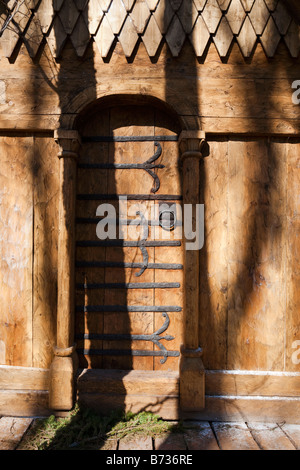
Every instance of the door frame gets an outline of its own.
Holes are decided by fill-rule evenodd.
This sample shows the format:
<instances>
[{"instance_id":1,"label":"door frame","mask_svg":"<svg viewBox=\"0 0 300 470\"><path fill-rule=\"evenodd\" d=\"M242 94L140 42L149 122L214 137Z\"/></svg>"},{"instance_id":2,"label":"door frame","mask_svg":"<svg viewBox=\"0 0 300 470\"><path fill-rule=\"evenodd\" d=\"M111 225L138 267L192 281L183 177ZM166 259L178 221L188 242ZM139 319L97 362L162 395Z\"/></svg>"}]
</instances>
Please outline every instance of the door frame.
<instances>
[{"instance_id":1,"label":"door frame","mask_svg":"<svg viewBox=\"0 0 300 470\"><path fill-rule=\"evenodd\" d=\"M166 102L155 96L143 96L130 93L126 94L106 96L87 103L88 90L85 90L70 102L69 108L62 118L62 127L54 132L54 138L58 146L58 158L60 159L58 237L58 286L57 309L57 337L54 349L54 358L50 367L49 408L55 410L70 410L74 404L74 392L75 378L78 366L74 338L75 232L76 169L81 141L79 133L76 129L82 116L91 109L92 104L98 107L101 102L116 102L119 106L122 100L129 104L145 104L162 109L177 119L182 130L179 139L180 158L182 163L182 188L183 204L198 204L200 197L200 161L203 156L203 149L205 141L205 134L199 127L199 118L193 114L188 118L184 117ZM202 350L199 344L199 262L200 252L185 250L188 241L184 238L184 278L183 293L184 297L183 320L183 343L181 347L180 368L180 408L184 411L199 411L205 407L205 374L202 358ZM96 93L93 88L93 98Z\"/></svg>"}]
</instances>

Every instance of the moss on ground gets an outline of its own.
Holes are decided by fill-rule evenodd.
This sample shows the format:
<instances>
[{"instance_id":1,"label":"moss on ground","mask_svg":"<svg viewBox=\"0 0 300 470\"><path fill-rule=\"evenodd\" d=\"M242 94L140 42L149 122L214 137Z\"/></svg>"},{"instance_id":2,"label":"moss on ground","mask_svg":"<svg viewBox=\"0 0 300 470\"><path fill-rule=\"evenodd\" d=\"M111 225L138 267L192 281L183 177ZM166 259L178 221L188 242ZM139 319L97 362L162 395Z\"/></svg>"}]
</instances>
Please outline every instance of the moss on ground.
<instances>
[{"instance_id":1,"label":"moss on ground","mask_svg":"<svg viewBox=\"0 0 300 470\"><path fill-rule=\"evenodd\" d=\"M79 408L77 405L65 418L58 418L53 415L47 418L40 419L36 419L22 440L18 448L24 450L99 450L104 447L107 439L121 439L127 436L140 434L139 435L149 436L153 438L176 432L182 432L182 424L165 421L155 414L148 412L143 412L136 414L129 412L115 411L106 416L97 413L90 409Z\"/></svg>"}]
</instances>

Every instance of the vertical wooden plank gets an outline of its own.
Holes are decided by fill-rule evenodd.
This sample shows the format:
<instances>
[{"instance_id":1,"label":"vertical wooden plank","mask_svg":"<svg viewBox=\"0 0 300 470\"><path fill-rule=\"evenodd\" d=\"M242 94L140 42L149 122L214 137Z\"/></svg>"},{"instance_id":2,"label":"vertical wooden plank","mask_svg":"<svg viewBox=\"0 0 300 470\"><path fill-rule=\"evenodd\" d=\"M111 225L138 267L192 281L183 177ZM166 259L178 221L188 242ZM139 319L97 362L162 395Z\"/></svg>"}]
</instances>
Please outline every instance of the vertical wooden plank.
<instances>
[{"instance_id":1,"label":"vertical wooden plank","mask_svg":"<svg viewBox=\"0 0 300 470\"><path fill-rule=\"evenodd\" d=\"M285 288L285 250L284 246L286 173L285 168L285 146L279 142L268 142L262 139L242 142L237 140L231 140L229 144L229 234L228 263L229 275L228 284L229 288L228 303L228 369L275 370L284 370Z\"/></svg>"},{"instance_id":2,"label":"vertical wooden plank","mask_svg":"<svg viewBox=\"0 0 300 470\"><path fill-rule=\"evenodd\" d=\"M57 279L57 306L56 339L53 360L51 364L50 371L49 409L68 410L74 406L74 379L78 365L76 360L74 339L75 331L75 245L76 238L75 229L76 205L76 184L78 151L80 144L80 139L78 131L61 129L54 130L54 138L59 147L58 158L59 158L58 225Z\"/></svg>"},{"instance_id":3,"label":"vertical wooden plank","mask_svg":"<svg viewBox=\"0 0 300 470\"><path fill-rule=\"evenodd\" d=\"M300 228L300 200L299 196L300 178L299 140L296 140L286 144L287 150L287 233L286 238L287 260L286 280L287 284L287 290L286 294L287 300L286 346L286 370L299 372L300 352L300 297L299 293L300 273L300 242L299 238Z\"/></svg>"},{"instance_id":4,"label":"vertical wooden plank","mask_svg":"<svg viewBox=\"0 0 300 470\"><path fill-rule=\"evenodd\" d=\"M107 191L108 170L87 170L79 167L77 177L77 194L105 194ZM75 328L76 334L103 334L104 313L98 312L76 312ZM78 164L107 163L109 158L109 144L105 142L84 142L81 147L79 160ZM102 110L101 113L91 114L91 118L83 123L82 135L86 137L93 136L109 135L109 110ZM105 282L105 268L84 268L77 267L76 272L76 284L100 284ZM76 305L92 306L104 304L104 289L76 289ZM102 247L89 247L87 248L77 247L76 252L76 259L78 262L83 261L105 261L106 257L106 248ZM76 228L76 241L97 241L96 224L87 224L77 223ZM99 201L77 201L77 205L76 214L78 218L90 218L95 219L97 208L100 203ZM79 363L80 367L89 368L102 368L103 364L103 357L94 355L79 356ZM103 349L103 341L99 340L81 340L76 342L79 349Z\"/></svg>"},{"instance_id":5,"label":"vertical wooden plank","mask_svg":"<svg viewBox=\"0 0 300 470\"><path fill-rule=\"evenodd\" d=\"M205 237L204 246L200 253L200 301L199 328L200 344L203 349L203 361L206 368L211 369L225 369L227 354L227 313L228 291L228 144L227 139L220 139L209 142L209 156L203 159L203 164L200 168L201 203L205 205Z\"/></svg>"},{"instance_id":6,"label":"vertical wooden plank","mask_svg":"<svg viewBox=\"0 0 300 470\"><path fill-rule=\"evenodd\" d=\"M110 133L116 137L127 136L151 136L154 132L154 115L153 111L143 107L123 106L123 107L112 108L110 112ZM153 183L153 179L143 170L130 169L110 171L108 175L108 192L122 194L150 194ZM110 145L109 163L143 163L153 156L155 147L153 142L115 142Z\"/></svg>"},{"instance_id":7,"label":"vertical wooden plank","mask_svg":"<svg viewBox=\"0 0 300 470\"><path fill-rule=\"evenodd\" d=\"M132 106L110 108L110 134L116 136L126 136L153 135L154 129L154 113L147 108ZM137 313L105 314L104 319L104 333L109 334L115 333L124 334L152 334L154 330L154 314L150 312L135 312ZM110 171L108 175L108 194L150 194L153 183L153 179L144 170L127 169ZM154 142L115 142L110 144L109 163L142 163L149 159L154 153ZM105 290L105 305L154 305L154 295L153 290L143 291L139 290L131 291L123 291L121 299L119 290ZM125 356L114 357L108 356L103 359L104 368L110 368L152 370L153 366L153 357ZM154 282L154 271L147 270L140 277L136 277L137 269L129 269L117 270L106 268L105 273L105 282L144 282ZM121 253L119 249L107 248L106 253L106 261L131 262L142 262L142 256L139 248L124 249ZM103 348L123 349L138 349L153 350L153 344L149 342L119 342L105 343ZM137 210L139 201L128 203L128 208ZM147 249L149 256L149 262L153 261L153 249ZM129 231L127 240L132 240L133 233ZM150 205L142 202L142 211ZM137 218L135 213L130 212L129 218ZM139 228L137 233L142 233Z\"/></svg>"},{"instance_id":8,"label":"vertical wooden plank","mask_svg":"<svg viewBox=\"0 0 300 470\"><path fill-rule=\"evenodd\" d=\"M0 251L0 280L2 299L0 323L0 337L2 348L2 362L7 365L32 366L32 273L33 221L33 199L32 176L33 172L32 163L33 139L29 137L0 137L0 158L1 162L0 181L0 232L1 236Z\"/></svg>"},{"instance_id":9,"label":"vertical wooden plank","mask_svg":"<svg viewBox=\"0 0 300 470\"><path fill-rule=\"evenodd\" d=\"M160 194L182 195L182 185L181 176L179 165L179 150L177 142L160 142L162 149L162 153L158 163L164 165L164 168L155 170L160 180ZM155 289L155 305L171 305L183 307L183 270L170 271L160 270L155 270L154 279L155 283L168 282L176 282L180 284L180 288L164 289ZM182 247L155 247L155 263L168 263L183 264L183 244L181 227L177 228L170 232L160 227L155 227L155 240L167 241L170 240L176 240L181 241ZM170 320L170 324L166 334L171 336L175 339L171 341L163 341L164 346L169 350L179 351L180 347L183 342L182 327L182 312L170 312L168 315ZM155 136L174 136L178 135L179 131L175 122L171 117L162 112L156 110L155 115ZM170 358L162 365L159 358L154 358L154 370L178 370L179 366L179 358ZM155 315L155 331L159 329L163 323L162 315ZM182 211L181 205L178 201L173 203L176 208L176 215L182 223L181 211ZM155 217L158 221L159 213L159 204L155 204Z\"/></svg>"},{"instance_id":10,"label":"vertical wooden plank","mask_svg":"<svg viewBox=\"0 0 300 470\"><path fill-rule=\"evenodd\" d=\"M153 318L154 314L151 312L125 312L123 313L106 313L104 317L105 333L110 334L132 334L136 335L153 333ZM154 306L153 289L113 289L105 289L105 305ZM153 270L147 270L139 279L135 275L135 269L111 269L107 268L105 271L105 279L106 283L128 283L153 282ZM106 368L134 369L147 370L152 369L152 363L153 359L150 357L139 357L117 356L115 357L106 357L104 362ZM124 248L122 249L107 249L107 261L111 261L126 262L130 263L135 262L139 263L142 262L142 255L139 248ZM153 343L149 341L122 341L110 342L104 341L104 349L153 350ZM153 248L148 248L149 262L153 263Z\"/></svg>"},{"instance_id":11,"label":"vertical wooden plank","mask_svg":"<svg viewBox=\"0 0 300 470\"><path fill-rule=\"evenodd\" d=\"M201 227L196 215L198 212L196 208L200 201L200 161L203 157L202 153L205 136L202 131L182 131L180 135L180 140L179 144L181 153L183 179L182 188L182 196L184 207L184 217L186 220L184 230L184 288L183 331L183 343L181 347L180 370L180 406L183 411L197 411L205 407L205 380L204 367L201 356L203 351L199 344L200 278L200 249L202 245L198 246L195 252L190 246L190 233L196 226ZM189 221L186 217L186 210L192 207L193 214L189 213ZM189 222L191 226L187 232L186 226ZM196 244L202 241L195 240Z\"/></svg>"},{"instance_id":12,"label":"vertical wooden plank","mask_svg":"<svg viewBox=\"0 0 300 470\"><path fill-rule=\"evenodd\" d=\"M51 363L56 333L56 325L57 297L56 293L57 275L57 219L59 175L59 160L56 156L58 152L57 145L52 138L46 138L34 137L34 172L33 176L34 206L34 227L33 298L33 367L49 368Z\"/></svg>"},{"instance_id":13,"label":"vertical wooden plank","mask_svg":"<svg viewBox=\"0 0 300 470\"><path fill-rule=\"evenodd\" d=\"M77 131L71 131L59 130L55 132L55 138L59 145L59 197L58 220L58 247L57 280L58 291L57 300L57 332L56 347L66 349L73 345L74 339L74 318L73 314L74 310L75 284L75 243L76 237L75 230L77 175L77 162L79 142Z\"/></svg>"},{"instance_id":14,"label":"vertical wooden plank","mask_svg":"<svg viewBox=\"0 0 300 470\"><path fill-rule=\"evenodd\" d=\"M155 130L157 135L176 135L176 127L166 115L158 113L155 129L154 109L148 107L134 106L117 106L105 111L106 119L104 123L102 113L97 126L97 113L92 115L83 135L98 136L152 136ZM78 192L93 194L150 194L154 183L153 178L143 170L131 169L115 170L95 170L91 172L86 169L78 168ZM159 313L146 312L98 313L87 313L83 316L77 314L78 332L113 334L151 334L162 326L164 319ZM181 305L182 290L158 289L155 295L154 289L122 289L103 288L76 292L78 305L106 305L152 306L157 305ZM157 149L153 141L143 142L84 143L81 163L142 163L152 157ZM121 268L77 268L77 282L109 283L173 282L182 277L182 272L170 272L170 280L167 272L148 269L139 277L135 276L139 269ZM140 263L143 259L140 248L115 247L97 248L77 247L77 261L94 261ZM86 358L90 367L96 367L110 368L152 370L154 362L160 365L160 358L132 356L105 356L101 359L96 356ZM159 175L164 183L159 193L181 194L181 185L178 167L178 154L177 143L162 143L164 160L166 174ZM80 347L84 345L93 349L137 349L154 350L152 341L113 341L86 340L80 343ZM147 248L150 263L158 262L165 263L169 262L182 264L182 248L176 248L171 252L177 256L170 256L170 248ZM181 314L170 313L172 329L166 333L176 336L176 344L169 348L169 343L165 345L170 349L179 350L181 342ZM77 201L77 217L85 217L95 218L95 210L101 201ZM77 240L96 240L95 232L96 224L77 223ZM138 204L142 204L142 210L147 210L150 219L153 202L128 201L128 215L124 218L139 218L134 211L138 210ZM148 240L161 239L163 229L157 230L150 227ZM178 369L178 358L169 358L165 367ZM125 240L136 240L132 228L129 229ZM119 204L115 201L107 201L113 204L118 216ZM93 326L93 332L89 329L91 317L96 322ZM176 239L177 231L171 233L171 239ZM136 232L142 231L138 226Z\"/></svg>"},{"instance_id":15,"label":"vertical wooden plank","mask_svg":"<svg viewBox=\"0 0 300 470\"><path fill-rule=\"evenodd\" d=\"M158 163L164 165L166 168L157 169L156 172L160 179L161 186L160 191L163 194L175 194L181 195L182 191L182 175L179 166L179 148L177 142L160 142L162 149L162 153ZM155 112L155 136L178 136L180 130L177 123L168 115L157 110Z\"/></svg>"},{"instance_id":16,"label":"vertical wooden plank","mask_svg":"<svg viewBox=\"0 0 300 470\"><path fill-rule=\"evenodd\" d=\"M161 305L180 306L183 310L183 270L166 271L164 270L156 270L155 275L155 282L175 282L180 284L180 288L162 289L155 289L155 305ZM170 324L165 334L173 337L174 339L170 341L162 341L167 350L180 351L180 347L183 342L183 311L179 312L169 312L168 315L170 320ZM183 251L182 247L175 248L161 247L155 247L155 263L174 263L183 264ZM178 370L179 366L179 358L175 358L169 357L164 365L160 363L160 358L155 358L154 363L154 370ZM156 314L155 319L155 330L157 330L163 325L164 321L161 314Z\"/></svg>"}]
</instances>

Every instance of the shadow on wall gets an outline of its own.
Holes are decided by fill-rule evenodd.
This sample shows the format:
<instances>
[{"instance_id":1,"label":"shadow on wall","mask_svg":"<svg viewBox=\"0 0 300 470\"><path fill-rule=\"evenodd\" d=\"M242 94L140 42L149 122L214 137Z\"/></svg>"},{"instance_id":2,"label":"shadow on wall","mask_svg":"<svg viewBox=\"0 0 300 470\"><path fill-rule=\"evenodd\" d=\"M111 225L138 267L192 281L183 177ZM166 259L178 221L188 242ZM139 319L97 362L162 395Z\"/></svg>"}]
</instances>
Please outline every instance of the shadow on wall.
<instances>
[{"instance_id":1,"label":"shadow on wall","mask_svg":"<svg viewBox=\"0 0 300 470\"><path fill-rule=\"evenodd\" d=\"M220 369L243 369L284 370L284 327L286 320L286 298L287 280L282 277L287 260L284 250L285 245L283 228L286 222L286 213L283 205L287 182L282 180L281 175L286 173L287 156L285 139L254 137L261 132L261 127L255 127L255 123L265 120L264 134L276 134L276 127L271 127L274 120L274 89L276 78L283 78L288 85L291 67L283 67L281 60L283 54L272 60L262 59L261 45L257 46L251 57L245 61L237 51L237 45L233 43L227 58L223 59L224 74L230 79L234 78L234 93L247 98L247 106L237 110L245 122L251 123L253 138L225 137L216 138L208 136L211 146L211 155L202 165L202 174L200 184L202 199L200 203L208 204L208 197L214 198L213 189L219 183L219 192L224 196L222 204L223 218L223 230L218 232L224 244L220 268L217 275L214 274L215 250L215 230L209 213L206 220L206 243L201 252L201 274L200 343L204 350L204 363L207 368ZM178 59L167 57L165 61L165 88L166 102L172 102L174 95L182 93L182 80L188 71L188 85L193 91L194 114L191 119L203 117L204 112L199 108L200 96L199 83L204 83L200 73L205 73L204 58L198 64L196 58L181 68L182 77L178 71L183 55L191 46L185 43L182 53ZM64 61L61 60L59 90L62 111L69 98L66 90L65 73L69 74L69 65L64 72ZM211 213L220 211L220 206L210 200ZM259 60L263 60L260 80L257 82ZM224 160L227 166L224 180L220 181L220 172L224 170ZM213 171L219 173L217 182L210 180ZM88 48L89 60L93 62L92 48ZM257 121L258 109L262 113ZM222 304L219 311L218 298ZM190 0L186 8L193 5ZM188 59L192 58L189 50ZM96 85L94 76L92 80Z\"/></svg>"},{"instance_id":2,"label":"shadow on wall","mask_svg":"<svg viewBox=\"0 0 300 470\"><path fill-rule=\"evenodd\" d=\"M276 135L276 126L280 127L282 123L274 123L275 116L281 115L284 123L285 118L281 105L275 101L277 85L290 87L291 60L287 68L282 59L286 54L278 55L272 60L265 60L264 66L255 67L256 62L264 52L259 44L247 63L227 59L234 75L241 78L234 89L241 96L247 96L246 118L252 125L253 137L230 137L228 141L228 193L227 197L228 213L228 273L227 354L226 369L267 370L290 370L291 364L287 364L285 347L290 348L288 342L290 333L285 331L289 320L288 303L293 301L289 296L289 280L286 275L289 260L287 224L288 210L287 204L288 178L287 165L292 146L290 138L264 137L256 136L262 132L268 136ZM259 112L263 114L264 123L259 119L251 121Z\"/></svg>"},{"instance_id":3,"label":"shadow on wall","mask_svg":"<svg viewBox=\"0 0 300 470\"><path fill-rule=\"evenodd\" d=\"M155 291L155 285L159 286L158 274L152 269L147 269L139 278L137 268L112 267L110 263L117 263L121 266L125 263L144 263L143 253L139 247L127 247L128 240L102 243L97 240L95 222L101 220L93 218L100 203L112 201L118 216L118 205L113 196L122 194L154 196L151 192L151 180L146 172L135 169L117 170L107 169L107 166L124 163L128 164L146 161L157 149L153 142L122 142L123 137L153 135L157 128L160 135L164 131L179 133L177 120L172 118L149 98L117 96L101 100L79 117L78 125L84 141L79 169L78 187L79 201L77 209L78 230L77 235L77 275L80 283L86 287L77 293L77 305L84 305L86 311L85 320L82 315L78 315L77 332L81 338L83 333L90 335L89 342L90 353L97 352L94 356L88 353L81 360L81 367L90 367L94 369L108 369L121 371L126 377L126 371L159 369L158 357L153 357L154 343L146 338L127 340L110 338L106 335L151 335L165 323L159 312L153 313L150 307L163 307L174 300ZM151 409L158 413L166 399L158 400L152 403L153 398L149 391L149 404L145 405L145 399L141 398L141 406L134 404L134 412ZM121 408L125 406L127 392L120 377L115 405ZM147 249L150 263L158 263L156 249L151 247L151 237ZM95 136L115 136L116 142L93 142ZM138 201L128 200L129 217L137 218L132 212ZM79 399L84 400L84 381L80 380ZM103 403L109 398L107 390L101 390ZM146 351L150 355L133 355L133 351L138 352ZM169 356L167 366L174 367L173 358ZM115 311L112 306L124 306L124 311ZM164 158L168 158L167 153L163 152L161 163L165 163ZM111 350L107 355L101 355L101 350ZM147 207L150 212L152 202L146 201ZM83 197L87 189L87 180L89 197ZM164 281L170 281L169 277L159 273L164 277ZM109 311L103 312L104 306L109 306ZM114 290L112 284L118 284L119 288ZM86 239L93 241L90 247ZM173 349L172 342L170 347L166 344L167 349ZM170 318L179 314L172 312ZM136 312L130 309L140 307ZM102 264L97 267L95 261ZM80 341L80 350L84 342ZM169 295L166 288L164 294ZM104 195L109 195L106 201ZM128 287L122 288L125 283ZM120 355L122 351L127 354Z\"/></svg>"}]
</instances>

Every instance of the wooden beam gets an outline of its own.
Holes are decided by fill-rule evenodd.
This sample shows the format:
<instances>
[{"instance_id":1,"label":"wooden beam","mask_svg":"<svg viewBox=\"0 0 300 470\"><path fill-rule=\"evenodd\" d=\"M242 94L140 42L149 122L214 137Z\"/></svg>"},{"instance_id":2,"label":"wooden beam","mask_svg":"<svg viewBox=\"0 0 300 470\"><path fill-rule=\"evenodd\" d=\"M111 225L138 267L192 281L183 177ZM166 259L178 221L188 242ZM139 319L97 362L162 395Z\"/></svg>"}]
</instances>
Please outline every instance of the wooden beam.
<instances>
[{"instance_id":1,"label":"wooden beam","mask_svg":"<svg viewBox=\"0 0 300 470\"><path fill-rule=\"evenodd\" d=\"M151 412L158 415L164 419L177 420L179 416L179 397L157 396L156 394L150 395L120 395L92 393L80 393L78 396L78 401L79 405L85 406L98 412L107 414L112 411L118 409L127 412L138 413L144 411Z\"/></svg>"},{"instance_id":2,"label":"wooden beam","mask_svg":"<svg viewBox=\"0 0 300 470\"><path fill-rule=\"evenodd\" d=\"M211 371L207 370L205 379L206 389L206 395L215 396L257 396L262 397L266 396L289 397L300 397L300 373L256 371Z\"/></svg>"},{"instance_id":3,"label":"wooden beam","mask_svg":"<svg viewBox=\"0 0 300 470\"><path fill-rule=\"evenodd\" d=\"M191 241L187 238L185 229L184 245L185 243L184 258L184 305L183 334L184 342L181 348L180 375L180 403L181 409L187 411L198 410L204 407L204 368L201 358L202 354L202 350L199 346L199 279L200 275L199 268L199 249L191 249ZM184 210L187 211L187 205L191 205L193 211L192 222L193 230L196 230L196 208L200 201L200 159L202 158L201 149L204 139L204 133L200 131L183 131L180 136L179 143L181 152L182 168L182 190Z\"/></svg>"},{"instance_id":4,"label":"wooden beam","mask_svg":"<svg viewBox=\"0 0 300 470\"><path fill-rule=\"evenodd\" d=\"M77 380L77 390L79 394L84 393L97 393L104 394L137 395L153 395L154 391L159 396L165 395L175 397L179 397L179 375L177 372L159 371L153 371L133 370L129 371L113 370L91 369L83 369Z\"/></svg>"},{"instance_id":5,"label":"wooden beam","mask_svg":"<svg viewBox=\"0 0 300 470\"><path fill-rule=\"evenodd\" d=\"M37 391L39 390L44 391L49 389L49 370L45 369L29 367L24 367L10 366L0 365L0 390L33 390Z\"/></svg>"},{"instance_id":6,"label":"wooden beam","mask_svg":"<svg viewBox=\"0 0 300 470\"><path fill-rule=\"evenodd\" d=\"M50 413L48 404L49 402L49 395L48 391L39 391L27 390L23 391L19 390L0 390L0 415L5 416L13 416L17 417L26 416L48 416Z\"/></svg>"},{"instance_id":7,"label":"wooden beam","mask_svg":"<svg viewBox=\"0 0 300 470\"><path fill-rule=\"evenodd\" d=\"M58 229L58 290L57 313L57 344L54 349L54 359L50 368L50 408L56 410L68 410L72 408L73 404L74 382L74 375L77 368L77 357L74 343L74 283L75 261L75 211L76 189L76 165L77 153L80 141L77 131L59 129L54 136L60 147L59 157L60 161L60 183Z\"/></svg>"},{"instance_id":8,"label":"wooden beam","mask_svg":"<svg viewBox=\"0 0 300 470\"><path fill-rule=\"evenodd\" d=\"M278 423L285 422L291 424L300 424L300 397L264 397L242 396L205 396L205 410L191 413L182 412L180 416L183 419L203 420L214 421L263 422L268 423L273 422Z\"/></svg>"}]
</instances>

